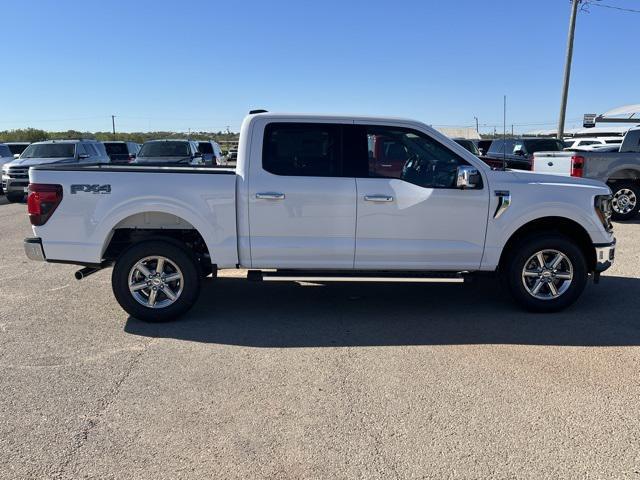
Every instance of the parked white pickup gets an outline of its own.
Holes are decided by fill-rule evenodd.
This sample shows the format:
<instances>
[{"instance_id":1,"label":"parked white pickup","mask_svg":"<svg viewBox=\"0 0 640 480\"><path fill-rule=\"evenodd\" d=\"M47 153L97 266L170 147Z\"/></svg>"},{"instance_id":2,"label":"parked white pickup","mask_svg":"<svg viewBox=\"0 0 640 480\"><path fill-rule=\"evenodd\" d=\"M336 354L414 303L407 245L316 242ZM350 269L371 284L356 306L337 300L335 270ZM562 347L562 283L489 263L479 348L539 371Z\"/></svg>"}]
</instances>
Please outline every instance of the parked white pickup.
<instances>
[{"instance_id":1,"label":"parked white pickup","mask_svg":"<svg viewBox=\"0 0 640 480\"><path fill-rule=\"evenodd\" d=\"M133 316L150 321L168 320L185 312L197 298L202 276L227 268L250 268L249 278L262 280L369 281L459 281L476 272L499 272L515 298L527 309L550 312L570 305L580 296L591 272L595 277L612 263L615 242L610 223L610 190L598 181L534 174L529 172L493 170L462 147L420 122L386 118L258 114L248 115L241 128L237 168L117 166L44 166L30 169L29 211L35 237L24 240L29 258L84 265L77 278L113 264L113 290L122 307Z\"/></svg>"}]
</instances>

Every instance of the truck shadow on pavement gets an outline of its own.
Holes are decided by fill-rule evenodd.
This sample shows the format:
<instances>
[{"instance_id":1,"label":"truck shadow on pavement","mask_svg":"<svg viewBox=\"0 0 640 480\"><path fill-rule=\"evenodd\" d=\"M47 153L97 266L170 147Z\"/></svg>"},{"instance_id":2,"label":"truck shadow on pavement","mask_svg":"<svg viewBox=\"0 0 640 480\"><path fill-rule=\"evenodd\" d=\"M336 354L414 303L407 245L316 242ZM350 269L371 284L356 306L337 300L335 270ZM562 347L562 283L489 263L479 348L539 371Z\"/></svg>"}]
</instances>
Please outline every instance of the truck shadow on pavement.
<instances>
[{"instance_id":1,"label":"truck shadow on pavement","mask_svg":"<svg viewBox=\"0 0 640 480\"><path fill-rule=\"evenodd\" d=\"M490 280L462 285L380 284L352 284L300 285L296 283L282 283L253 284L238 278L207 279L204 283L201 298L191 311L178 321L162 324L149 324L130 317L125 326L126 333L143 336L220 344L267 348L482 344L506 344L580 346L640 346L640 279L620 277L603 277L600 285L589 284L581 299L566 311L553 314L534 314L522 311L499 288L498 283Z\"/></svg>"}]
</instances>

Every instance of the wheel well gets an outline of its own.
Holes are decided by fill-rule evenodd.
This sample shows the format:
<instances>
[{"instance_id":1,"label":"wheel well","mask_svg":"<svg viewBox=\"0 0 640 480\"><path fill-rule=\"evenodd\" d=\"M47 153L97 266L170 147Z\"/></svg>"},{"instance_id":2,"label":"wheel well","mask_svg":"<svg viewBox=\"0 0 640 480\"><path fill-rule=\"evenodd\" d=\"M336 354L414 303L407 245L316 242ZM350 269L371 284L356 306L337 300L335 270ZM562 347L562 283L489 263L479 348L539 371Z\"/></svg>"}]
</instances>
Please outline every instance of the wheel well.
<instances>
[{"instance_id":1,"label":"wheel well","mask_svg":"<svg viewBox=\"0 0 640 480\"><path fill-rule=\"evenodd\" d=\"M129 246L143 241L152 240L162 240L170 242L186 248L193 253L198 263L203 270L210 272L212 268L212 260L204 239L196 229L160 229L128 228L116 228L106 248L103 258L108 262L114 262Z\"/></svg>"},{"instance_id":2,"label":"wheel well","mask_svg":"<svg viewBox=\"0 0 640 480\"><path fill-rule=\"evenodd\" d=\"M640 172L636 170L630 169L624 169L626 170L621 170L614 173L610 176L607 183L613 183L623 181L632 181L636 183L640 183Z\"/></svg>"},{"instance_id":3,"label":"wheel well","mask_svg":"<svg viewBox=\"0 0 640 480\"><path fill-rule=\"evenodd\" d=\"M511 251L525 238L529 236L545 233L559 233L575 241L583 252L586 260L589 271L593 271L596 264L596 255L592 240L587 232L581 225L574 221L563 217L545 217L530 222L522 226L512 234L501 254L499 266L502 267L504 261L508 258Z\"/></svg>"}]
</instances>

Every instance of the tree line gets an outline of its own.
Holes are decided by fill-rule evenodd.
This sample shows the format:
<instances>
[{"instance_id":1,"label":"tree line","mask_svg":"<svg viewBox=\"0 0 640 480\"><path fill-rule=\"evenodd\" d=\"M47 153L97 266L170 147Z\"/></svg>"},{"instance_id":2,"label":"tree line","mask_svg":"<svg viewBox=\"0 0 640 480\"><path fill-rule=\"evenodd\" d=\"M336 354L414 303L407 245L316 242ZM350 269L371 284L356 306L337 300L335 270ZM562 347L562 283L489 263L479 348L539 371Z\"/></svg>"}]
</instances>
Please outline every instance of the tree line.
<instances>
[{"instance_id":1,"label":"tree line","mask_svg":"<svg viewBox=\"0 0 640 480\"><path fill-rule=\"evenodd\" d=\"M112 132L83 132L74 130L60 131L49 131L33 128L26 128L24 129L17 129L0 131L0 142L34 142L46 140L61 139L76 139L81 138L94 139L100 141L116 140L123 141L132 141L138 143L143 143L148 140L174 138L187 138L193 140L213 140L220 143L223 148L227 142L237 142L239 137L239 133L215 132L192 132L189 134L182 132L160 131L152 132L119 132L114 135Z\"/></svg>"}]
</instances>

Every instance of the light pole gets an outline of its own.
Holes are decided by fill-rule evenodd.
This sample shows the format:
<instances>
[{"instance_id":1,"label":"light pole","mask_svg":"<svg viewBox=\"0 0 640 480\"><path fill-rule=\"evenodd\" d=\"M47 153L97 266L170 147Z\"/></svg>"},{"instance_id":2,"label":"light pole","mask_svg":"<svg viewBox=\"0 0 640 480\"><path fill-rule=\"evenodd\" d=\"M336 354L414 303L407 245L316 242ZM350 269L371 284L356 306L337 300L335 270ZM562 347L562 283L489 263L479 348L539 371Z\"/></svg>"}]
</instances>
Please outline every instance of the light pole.
<instances>
[{"instance_id":1,"label":"light pole","mask_svg":"<svg viewBox=\"0 0 640 480\"><path fill-rule=\"evenodd\" d=\"M476 131L479 135L479 123L478 118L479 117L475 116L474 117L476 125Z\"/></svg>"},{"instance_id":2,"label":"light pole","mask_svg":"<svg viewBox=\"0 0 640 480\"><path fill-rule=\"evenodd\" d=\"M111 115L112 121L112 129L114 140L116 136L115 123L115 115Z\"/></svg>"},{"instance_id":3,"label":"light pole","mask_svg":"<svg viewBox=\"0 0 640 480\"><path fill-rule=\"evenodd\" d=\"M564 136L564 127L568 95L568 91L570 78L573 50L575 27L578 7L582 0L572 0L572 7L569 26L565 64L563 85L562 92L560 113L558 127L557 138L562 140Z\"/></svg>"}]
</instances>

